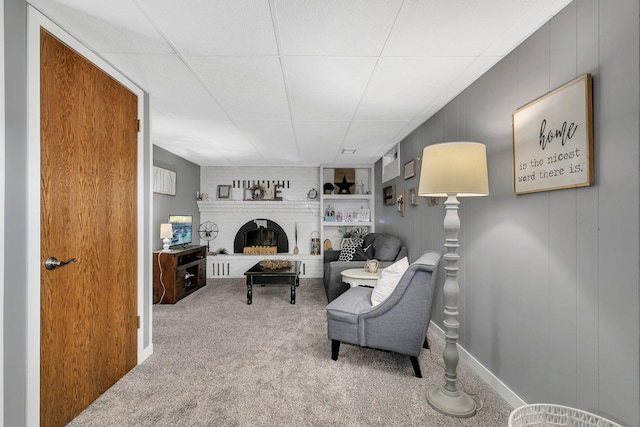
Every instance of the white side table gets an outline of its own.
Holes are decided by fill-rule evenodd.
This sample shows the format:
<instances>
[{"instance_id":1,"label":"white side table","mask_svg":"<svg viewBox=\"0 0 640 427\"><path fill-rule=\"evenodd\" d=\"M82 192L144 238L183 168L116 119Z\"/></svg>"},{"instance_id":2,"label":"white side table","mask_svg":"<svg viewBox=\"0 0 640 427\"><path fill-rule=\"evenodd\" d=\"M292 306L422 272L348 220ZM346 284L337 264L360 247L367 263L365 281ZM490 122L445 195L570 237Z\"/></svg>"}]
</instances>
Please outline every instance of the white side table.
<instances>
[{"instance_id":1,"label":"white side table","mask_svg":"<svg viewBox=\"0 0 640 427\"><path fill-rule=\"evenodd\" d=\"M364 270L364 268L357 268L353 269L348 269L341 272L343 282L348 283L351 287L358 286L375 286L380 275L380 270L375 273L370 273Z\"/></svg>"}]
</instances>

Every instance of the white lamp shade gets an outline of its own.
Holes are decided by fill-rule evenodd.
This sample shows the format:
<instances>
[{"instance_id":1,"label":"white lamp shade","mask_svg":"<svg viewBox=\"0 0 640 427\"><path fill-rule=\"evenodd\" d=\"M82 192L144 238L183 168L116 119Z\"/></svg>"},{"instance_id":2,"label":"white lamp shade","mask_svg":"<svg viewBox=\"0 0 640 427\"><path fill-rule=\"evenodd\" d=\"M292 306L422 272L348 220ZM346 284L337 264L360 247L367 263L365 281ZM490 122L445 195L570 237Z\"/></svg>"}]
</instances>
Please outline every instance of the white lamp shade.
<instances>
[{"instance_id":1,"label":"white lamp shade","mask_svg":"<svg viewBox=\"0 0 640 427\"><path fill-rule=\"evenodd\" d=\"M160 234L160 238L162 239L166 239L164 238L170 239L173 237L172 224L170 223L163 223L162 225L161 223Z\"/></svg>"},{"instance_id":2,"label":"white lamp shade","mask_svg":"<svg viewBox=\"0 0 640 427\"><path fill-rule=\"evenodd\" d=\"M443 197L453 194L459 197L484 196L489 195L486 149L485 144L474 142L447 142L425 146L423 153L418 196Z\"/></svg>"}]
</instances>

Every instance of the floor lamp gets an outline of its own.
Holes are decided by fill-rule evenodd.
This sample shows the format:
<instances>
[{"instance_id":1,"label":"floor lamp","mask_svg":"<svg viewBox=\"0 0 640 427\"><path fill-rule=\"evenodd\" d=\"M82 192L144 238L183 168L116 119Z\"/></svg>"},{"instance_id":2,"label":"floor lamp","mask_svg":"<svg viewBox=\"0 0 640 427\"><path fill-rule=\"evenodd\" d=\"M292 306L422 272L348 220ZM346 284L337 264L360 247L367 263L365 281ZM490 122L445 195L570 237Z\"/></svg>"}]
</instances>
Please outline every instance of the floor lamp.
<instances>
[{"instance_id":1,"label":"floor lamp","mask_svg":"<svg viewBox=\"0 0 640 427\"><path fill-rule=\"evenodd\" d=\"M439 412L453 417L466 418L476 414L476 402L463 391L457 389L457 367L459 359L457 344L459 323L458 318L458 300L459 292L457 264L460 258L457 252L459 246L458 235L460 224L458 213L458 197L481 196L488 196L488 179L486 153L486 148L484 144L473 142L449 142L430 145L424 148L418 196L437 197L447 197L445 204L446 213L444 218L446 275L443 294L445 304L443 324L445 331L445 345L443 355L445 366L445 384L429 391L427 398L430 405Z\"/></svg>"}]
</instances>

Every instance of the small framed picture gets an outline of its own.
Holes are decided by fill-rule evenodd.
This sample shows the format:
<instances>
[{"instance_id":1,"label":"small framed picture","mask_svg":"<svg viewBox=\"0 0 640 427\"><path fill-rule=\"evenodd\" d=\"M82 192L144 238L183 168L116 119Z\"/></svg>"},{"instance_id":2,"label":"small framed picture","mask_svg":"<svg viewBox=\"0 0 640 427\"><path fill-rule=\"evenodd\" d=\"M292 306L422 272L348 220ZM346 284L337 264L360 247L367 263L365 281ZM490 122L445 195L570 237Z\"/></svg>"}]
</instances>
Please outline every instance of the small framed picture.
<instances>
[{"instance_id":1,"label":"small framed picture","mask_svg":"<svg viewBox=\"0 0 640 427\"><path fill-rule=\"evenodd\" d=\"M217 188L217 198L220 199L228 199L230 198L231 190L231 185L218 185Z\"/></svg>"},{"instance_id":2,"label":"small framed picture","mask_svg":"<svg viewBox=\"0 0 640 427\"><path fill-rule=\"evenodd\" d=\"M162 168L154 166L153 189L154 193L176 196L176 172Z\"/></svg>"},{"instance_id":3,"label":"small framed picture","mask_svg":"<svg viewBox=\"0 0 640 427\"><path fill-rule=\"evenodd\" d=\"M394 205L396 201L395 194L395 184L390 186L385 187L382 189L383 193L383 204L386 205Z\"/></svg>"},{"instance_id":4,"label":"small framed picture","mask_svg":"<svg viewBox=\"0 0 640 427\"><path fill-rule=\"evenodd\" d=\"M416 188L412 188L410 189L409 190L409 204L413 206L417 206L418 205L418 201L417 192Z\"/></svg>"},{"instance_id":5,"label":"small framed picture","mask_svg":"<svg viewBox=\"0 0 640 427\"><path fill-rule=\"evenodd\" d=\"M404 164L404 180L409 179L415 176L416 172L416 164L415 159L412 160Z\"/></svg>"}]
</instances>

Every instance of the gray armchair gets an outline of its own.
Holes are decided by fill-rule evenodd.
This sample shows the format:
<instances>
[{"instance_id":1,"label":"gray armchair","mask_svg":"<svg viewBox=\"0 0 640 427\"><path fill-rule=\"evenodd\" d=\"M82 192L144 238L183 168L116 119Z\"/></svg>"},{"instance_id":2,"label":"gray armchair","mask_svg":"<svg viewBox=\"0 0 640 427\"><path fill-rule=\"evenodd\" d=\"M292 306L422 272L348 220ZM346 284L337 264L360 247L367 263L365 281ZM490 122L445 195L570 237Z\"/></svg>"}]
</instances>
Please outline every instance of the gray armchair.
<instances>
[{"instance_id":1,"label":"gray armchair","mask_svg":"<svg viewBox=\"0 0 640 427\"><path fill-rule=\"evenodd\" d=\"M332 359L337 360L341 342L377 349L390 351L409 356L413 366L416 377L422 378L418 357L425 341L426 333L430 321L438 264L442 255L434 251L428 251L410 265L389 297L376 306L372 306L371 301L372 288L359 286L351 288L327 305L328 338L332 340Z\"/></svg>"}]
</instances>

